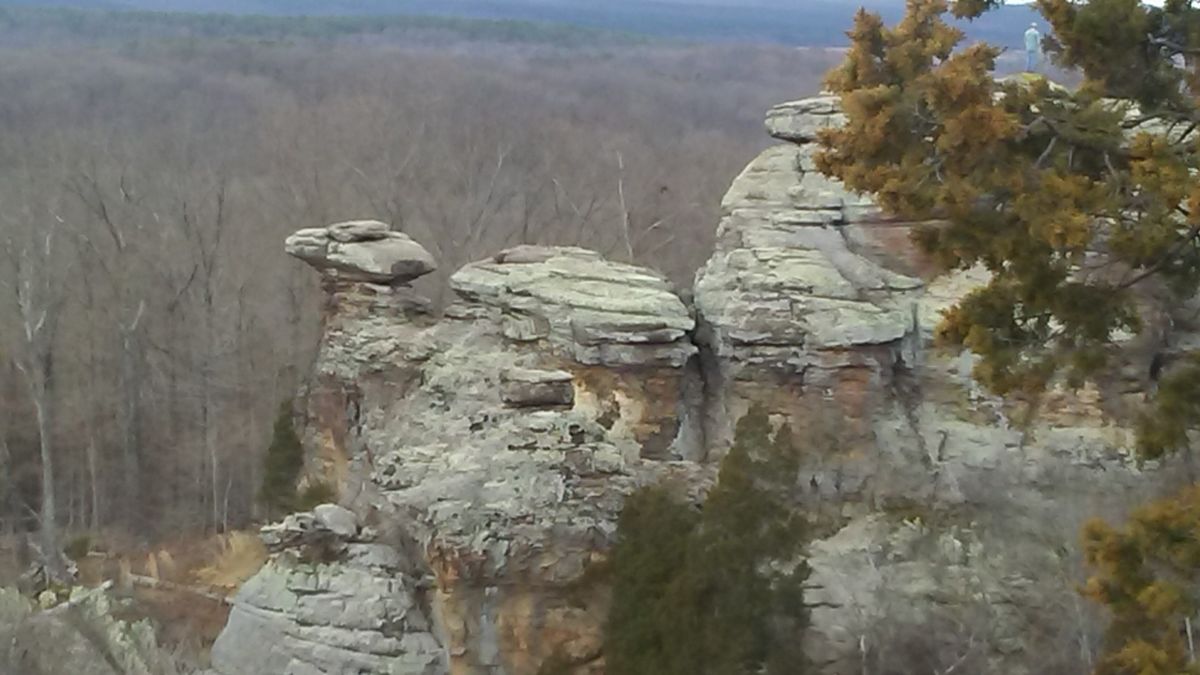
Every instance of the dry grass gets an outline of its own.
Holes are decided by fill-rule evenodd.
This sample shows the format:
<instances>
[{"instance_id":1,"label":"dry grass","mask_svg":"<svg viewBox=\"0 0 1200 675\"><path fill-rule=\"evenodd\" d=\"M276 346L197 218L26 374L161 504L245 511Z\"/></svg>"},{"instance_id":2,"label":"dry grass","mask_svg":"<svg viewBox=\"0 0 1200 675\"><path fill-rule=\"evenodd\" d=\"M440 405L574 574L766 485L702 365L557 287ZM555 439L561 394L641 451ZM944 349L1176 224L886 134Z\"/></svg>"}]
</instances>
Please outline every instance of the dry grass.
<instances>
[{"instance_id":1,"label":"dry grass","mask_svg":"<svg viewBox=\"0 0 1200 675\"><path fill-rule=\"evenodd\" d=\"M234 532L217 538L214 544L220 551L209 564L196 570L193 574L195 580L208 586L228 592L235 590L258 571L267 560L267 551L257 535L249 532Z\"/></svg>"}]
</instances>

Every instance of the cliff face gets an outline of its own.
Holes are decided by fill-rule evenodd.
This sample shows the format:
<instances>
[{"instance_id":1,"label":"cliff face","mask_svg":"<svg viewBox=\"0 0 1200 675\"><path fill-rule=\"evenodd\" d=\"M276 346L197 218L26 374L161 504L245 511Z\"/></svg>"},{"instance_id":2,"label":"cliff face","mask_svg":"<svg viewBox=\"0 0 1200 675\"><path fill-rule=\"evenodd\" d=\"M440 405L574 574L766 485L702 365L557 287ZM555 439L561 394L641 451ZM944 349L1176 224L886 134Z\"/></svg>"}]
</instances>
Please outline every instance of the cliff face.
<instances>
[{"instance_id":1,"label":"cliff face","mask_svg":"<svg viewBox=\"0 0 1200 675\"><path fill-rule=\"evenodd\" d=\"M755 402L791 424L805 453L799 504L819 524L812 548L814 619L810 651L826 673L894 672L901 657L926 670L958 661L975 673L1059 673L1095 646L1096 622L1075 594L1077 527L1092 515L1117 516L1168 482L1156 469L1129 461L1130 434L1109 414L1143 393L1137 371L1102 391L1050 392L1029 427L1014 423L1025 411L985 395L970 377L970 355L939 353L930 344L939 311L985 278L976 271L937 276L907 241L912 224L888 221L873 205L820 175L812 166L814 131L840 122L834 100L817 98L780 106L768 116L768 129L784 143L765 152L736 179L725 199L716 252L697 278L692 308L658 274L574 248L518 247L458 271L451 280L455 301L440 318L405 284L434 266L417 244L372 222L298 232L287 248L323 272L328 293L325 334L307 398L309 479L333 482L351 515L303 514L268 535L277 550L268 566L240 591L229 625L213 652L220 675L386 673L536 674L548 660L570 663L575 673L602 673L607 589L597 567L611 545L623 498L640 486L665 482L698 501L710 486L736 420Z\"/></svg>"},{"instance_id":2,"label":"cliff face","mask_svg":"<svg viewBox=\"0 0 1200 675\"><path fill-rule=\"evenodd\" d=\"M439 321L431 320L427 304L406 288L347 281L326 266L330 308L310 403L312 475L337 483L338 491L363 520L327 563L298 562L285 551L241 592L231 623L213 654L220 673L534 673L551 656L581 664L581 672L598 671L606 593L585 576L610 545L623 497L640 486L675 477L683 488L701 492L713 471L700 463L667 461L688 444L686 397L694 320L662 276L578 249L521 247L460 270L451 281L457 300ZM372 556L353 553L371 544Z\"/></svg>"},{"instance_id":3,"label":"cliff face","mask_svg":"<svg viewBox=\"0 0 1200 675\"><path fill-rule=\"evenodd\" d=\"M1076 548L1080 526L1091 516L1116 517L1169 483L1172 472L1131 462L1132 437L1121 416L1145 396L1149 361L1138 362L1137 351L1096 389L1047 392L1034 411L990 397L971 377L972 355L940 351L931 342L942 310L988 278L983 270L939 274L909 243L914 224L889 220L871 203L814 170L815 131L841 122L835 99L817 98L779 106L768 115L768 130L786 144L765 151L735 182L725 200L716 253L696 280L697 339L712 356L708 395L714 450L727 443L730 425L754 401L787 418L810 450L800 477L808 510L824 525L826 536L812 546L814 621L811 650L831 673L889 672L871 659L911 663L895 672L921 672L969 657L967 672L1046 673L1085 671L1079 650L1096 648L1096 622L1075 592L1082 568ZM1196 330L1181 310L1173 325L1186 332Z\"/></svg>"}]
</instances>

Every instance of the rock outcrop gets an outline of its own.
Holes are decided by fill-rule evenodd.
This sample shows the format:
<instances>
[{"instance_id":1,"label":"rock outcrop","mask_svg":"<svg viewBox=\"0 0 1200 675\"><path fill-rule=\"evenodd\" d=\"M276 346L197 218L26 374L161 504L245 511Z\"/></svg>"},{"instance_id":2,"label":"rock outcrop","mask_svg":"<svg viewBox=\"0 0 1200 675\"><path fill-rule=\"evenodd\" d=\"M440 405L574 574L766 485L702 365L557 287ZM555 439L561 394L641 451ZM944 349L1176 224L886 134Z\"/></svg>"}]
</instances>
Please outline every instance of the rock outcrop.
<instances>
[{"instance_id":1,"label":"rock outcrop","mask_svg":"<svg viewBox=\"0 0 1200 675\"><path fill-rule=\"evenodd\" d=\"M910 668L939 670L970 651L969 672L1046 673L1077 669L1077 662L1038 659L1037 654L1063 653L1063 644L1096 643L1095 627L1074 591L1082 568L1074 544L1086 517L1119 514L1169 483L1164 475L1130 461L1131 433L1108 413L1141 391L1051 391L1028 426L1022 423L1029 409L988 396L971 377L972 356L935 350L932 338L942 310L988 279L985 271L973 270L940 274L910 244L911 229L925 224L893 221L868 200L815 171L816 131L842 122L834 100L823 97L778 106L768 117L768 131L786 143L767 150L737 178L726 197L715 254L698 275L695 294L699 341L710 357L707 394L710 450L718 454L729 442L731 424L754 402L787 420L807 448L801 471L804 507L823 534L812 546L814 612L810 651L828 673L856 673L878 653L911 660Z\"/></svg>"},{"instance_id":2,"label":"rock outcrop","mask_svg":"<svg viewBox=\"0 0 1200 675\"><path fill-rule=\"evenodd\" d=\"M213 659L219 675L434 674L536 675L550 661L578 674L604 672L602 630L608 599L602 568L624 498L640 486L664 483L697 502L702 499L730 442L734 423L754 403L794 430L804 454L795 504L813 521L810 653L824 674L942 671L954 663L961 672L1015 675L1079 671L1078 655L1096 647L1096 620L1077 596L1077 529L1087 516L1117 516L1169 483L1174 472L1130 461L1131 434L1114 412L1144 393L1136 386L1048 392L1029 425L1020 423L1029 408L988 396L971 377L972 357L934 350L931 336L941 310L987 279L978 269L940 275L908 242L914 224L888 219L873 203L814 170L815 133L842 122L835 99L823 96L778 106L768 116L768 130L783 143L764 152L736 179L725 198L716 251L698 275L690 308L660 274L576 248L521 246L467 266L451 277L452 301L441 317L406 284L435 266L425 249L378 223L354 223L296 233L287 250L322 271L328 296L325 332L306 398L307 479L335 486L342 505L295 516L263 532L275 552L268 566L242 589Z\"/></svg>"},{"instance_id":3,"label":"rock outcrop","mask_svg":"<svg viewBox=\"0 0 1200 675\"><path fill-rule=\"evenodd\" d=\"M240 588L228 625L213 648L213 661L222 673L278 673L287 675L372 673L431 675L446 672L447 657L439 639L433 633L433 618L429 615L419 583L405 575L405 566L397 549L377 541L377 533L361 526L355 513L342 507L327 503L309 512L290 515L283 522L263 528L262 536L269 550L277 554L261 572Z\"/></svg>"},{"instance_id":4,"label":"rock outcrop","mask_svg":"<svg viewBox=\"0 0 1200 675\"><path fill-rule=\"evenodd\" d=\"M77 588L66 601L40 609L14 589L0 589L0 673L18 675L58 674L85 675L174 675L176 668L168 653L157 645L154 629L149 622L129 622L115 618L113 605L106 588L90 589Z\"/></svg>"},{"instance_id":5,"label":"rock outcrop","mask_svg":"<svg viewBox=\"0 0 1200 675\"><path fill-rule=\"evenodd\" d=\"M600 672L606 589L587 578L610 546L623 498L638 487L672 479L697 498L713 476L712 467L676 459L698 443L685 426L694 319L663 277L649 270L604 260L596 253L570 248L520 247L461 269L450 281L456 298L439 322L432 319L426 303L400 284L345 283L330 284L330 314L309 402L313 478L336 484L345 502L363 517L355 535L325 526L320 513L294 515L263 532L271 547L282 552L238 594L228 628L214 648L214 666L221 675L348 673L535 673L548 658L566 658L584 672Z\"/></svg>"},{"instance_id":6,"label":"rock outcrop","mask_svg":"<svg viewBox=\"0 0 1200 675\"><path fill-rule=\"evenodd\" d=\"M380 284L405 283L436 270L436 263L431 255L419 244L403 233L391 231L389 226L380 221L348 221L327 227L300 230L287 239L285 246L287 253L307 262L327 276L345 281L360 281Z\"/></svg>"}]
</instances>

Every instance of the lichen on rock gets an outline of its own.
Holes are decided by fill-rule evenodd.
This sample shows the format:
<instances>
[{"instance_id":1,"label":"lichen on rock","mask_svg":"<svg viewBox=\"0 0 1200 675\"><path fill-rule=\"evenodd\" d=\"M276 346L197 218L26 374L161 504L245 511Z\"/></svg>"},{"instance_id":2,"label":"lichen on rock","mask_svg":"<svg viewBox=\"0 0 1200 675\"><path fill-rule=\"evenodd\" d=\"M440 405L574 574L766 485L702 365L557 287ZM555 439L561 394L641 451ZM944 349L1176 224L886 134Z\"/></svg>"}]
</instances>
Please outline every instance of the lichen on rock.
<instances>
[{"instance_id":1,"label":"lichen on rock","mask_svg":"<svg viewBox=\"0 0 1200 675\"><path fill-rule=\"evenodd\" d=\"M107 585L94 589L74 588L66 601L41 609L14 589L0 589L0 672L18 674L59 673L77 675L176 675L176 665L168 652L158 645L153 625L146 621L127 621L116 618L114 605Z\"/></svg>"},{"instance_id":2,"label":"lichen on rock","mask_svg":"<svg viewBox=\"0 0 1200 675\"><path fill-rule=\"evenodd\" d=\"M393 231L384 223L377 221L350 221L325 227L300 230L287 239L285 248L288 253L308 263L326 275L344 281L359 281L384 284L409 282L436 270L436 263L431 255L419 244L405 234Z\"/></svg>"},{"instance_id":3,"label":"lichen on rock","mask_svg":"<svg viewBox=\"0 0 1200 675\"><path fill-rule=\"evenodd\" d=\"M908 241L914 227L937 224L899 222L814 169L815 133L842 122L835 99L820 96L775 107L768 118L769 131L784 143L766 150L736 178L725 197L714 255L697 275L691 308L660 273L573 247L519 246L467 266L450 277L451 299L442 317L406 283L436 266L418 245L376 223L355 223L302 231L288 240L288 249L329 278L325 329L307 398L307 478L335 486L356 525L342 511L298 515L267 532L274 558L239 594L231 622L213 655L217 673L536 675L547 662L581 675L604 673L603 628L609 599L603 569L625 497L641 487L665 482L701 502L731 441L734 424L755 403L794 431L801 456L794 502L813 523L811 655L827 675L853 674L885 652L928 672L949 667L960 639L971 643L971 673L1040 674L1053 645L1085 640L1093 620L1075 595L1076 531L1086 516L1120 514L1182 473L1130 461L1130 437L1112 403L1142 393L1127 381L1112 390L1052 390L1029 419L1027 405L992 398L971 376L972 358L937 350L932 336L941 311L987 279L983 270L940 272Z\"/></svg>"}]
</instances>

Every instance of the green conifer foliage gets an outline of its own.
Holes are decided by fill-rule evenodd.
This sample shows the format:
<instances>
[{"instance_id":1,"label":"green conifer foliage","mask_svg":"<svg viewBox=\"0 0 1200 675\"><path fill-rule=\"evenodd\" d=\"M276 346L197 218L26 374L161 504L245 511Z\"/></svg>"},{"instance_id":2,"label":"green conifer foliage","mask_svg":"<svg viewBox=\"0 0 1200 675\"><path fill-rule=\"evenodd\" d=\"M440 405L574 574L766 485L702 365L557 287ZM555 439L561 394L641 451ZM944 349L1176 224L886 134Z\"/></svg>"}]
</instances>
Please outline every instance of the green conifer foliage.
<instances>
[{"instance_id":1,"label":"green conifer foliage","mask_svg":"<svg viewBox=\"0 0 1200 675\"><path fill-rule=\"evenodd\" d=\"M299 438L294 429L291 402L282 404L274 426L272 441L266 453L260 496L261 502L273 513L291 512L297 505L297 481L304 462L304 452Z\"/></svg>"},{"instance_id":2,"label":"green conifer foliage","mask_svg":"<svg viewBox=\"0 0 1200 675\"><path fill-rule=\"evenodd\" d=\"M1109 608L1113 616L1106 635L1107 654L1097 669L1097 675L1194 675L1200 672L1194 651L1200 647L1200 625L1195 621L1200 610L1200 589L1196 581L1200 558L1200 487L1192 486L1176 496L1144 506L1135 513L1126 527L1118 529L1098 520L1088 524L1084 532L1085 553L1093 574L1085 588L1085 594Z\"/></svg>"},{"instance_id":3,"label":"green conifer foliage","mask_svg":"<svg viewBox=\"0 0 1200 675\"><path fill-rule=\"evenodd\" d=\"M995 80L996 48L981 44L962 46L963 33L947 21L950 5L944 0L909 0L907 16L893 29L865 10L856 17L846 62L830 74L827 86L839 95L848 121L844 128L824 132L818 166L853 189L875 195L884 208L903 219L939 222L918 233L917 243L947 268L986 267L993 279L947 311L938 334L943 344L966 347L981 357L975 376L999 394L1038 394L1059 374L1075 385L1103 373L1120 347L1119 335L1145 329L1147 316L1139 298L1148 291L1173 293L1180 301L1195 295L1200 284L1200 148L1196 47L1200 46L1200 11L1176 0L1159 9L1133 0L1038 0L1053 30L1048 50L1060 64L1081 69L1086 79L1076 91L1052 85L1043 77ZM953 4L958 15L975 16L998 3L987 0L966 0ZM1152 454L1183 440L1178 434L1149 437L1142 447ZM1185 360L1172 373L1200 381L1200 368ZM1165 416L1192 412L1176 405L1153 413ZM1190 427L1199 420L1190 416L1175 423Z\"/></svg>"},{"instance_id":4,"label":"green conifer foliage","mask_svg":"<svg viewBox=\"0 0 1200 675\"><path fill-rule=\"evenodd\" d=\"M629 497L618 522L619 542L611 560L614 594L606 631L606 660L608 668L614 675L640 673L675 673L674 660L668 650L678 629L668 602L669 589L685 567L689 542L699 521L699 513L690 506L674 498L666 488L656 487L642 490Z\"/></svg>"},{"instance_id":5,"label":"green conifer foliage","mask_svg":"<svg viewBox=\"0 0 1200 675\"><path fill-rule=\"evenodd\" d=\"M802 596L809 571L803 557L807 539L804 518L790 499L797 483L798 455L787 427L774 434L766 411L756 407L738 423L734 446L722 464L719 479L699 515L658 487L632 496L619 524L620 541L613 554L614 602L610 616L606 654L612 675L659 673L666 675L729 675L771 673L798 675L806 672L801 640L809 615Z\"/></svg>"},{"instance_id":6,"label":"green conifer foliage","mask_svg":"<svg viewBox=\"0 0 1200 675\"><path fill-rule=\"evenodd\" d=\"M992 280L947 311L937 334L945 345L968 348L980 357L974 375L997 393L1036 396L1058 377L1075 386L1101 375L1124 346L1122 333L1147 331L1159 319L1153 305L1189 302L1200 289L1200 50L1200 11L1191 0L1036 0L1053 31L1044 45L1059 65L1080 70L1085 81L1072 91L1036 76L996 81L993 68L1000 51L987 45L962 46L963 33L946 21L947 13L975 18L1003 0L909 0L905 18L893 29L865 10L856 17L846 61L827 79L848 117L846 127L824 133L817 166L852 189L875 195L883 208L904 219L939 222L920 232L916 242L947 268L986 267ZM1095 522L1085 530L1085 547L1094 575L1086 591L1114 614L1100 671L1105 675L1177 675L1196 672L1197 635L1191 624L1199 609L1196 580L1200 572L1200 502L1194 489L1139 511L1123 531ZM1200 351L1173 346L1148 363L1148 379L1162 378L1138 424L1141 456L1153 459L1185 447L1200 424Z\"/></svg>"}]
</instances>

